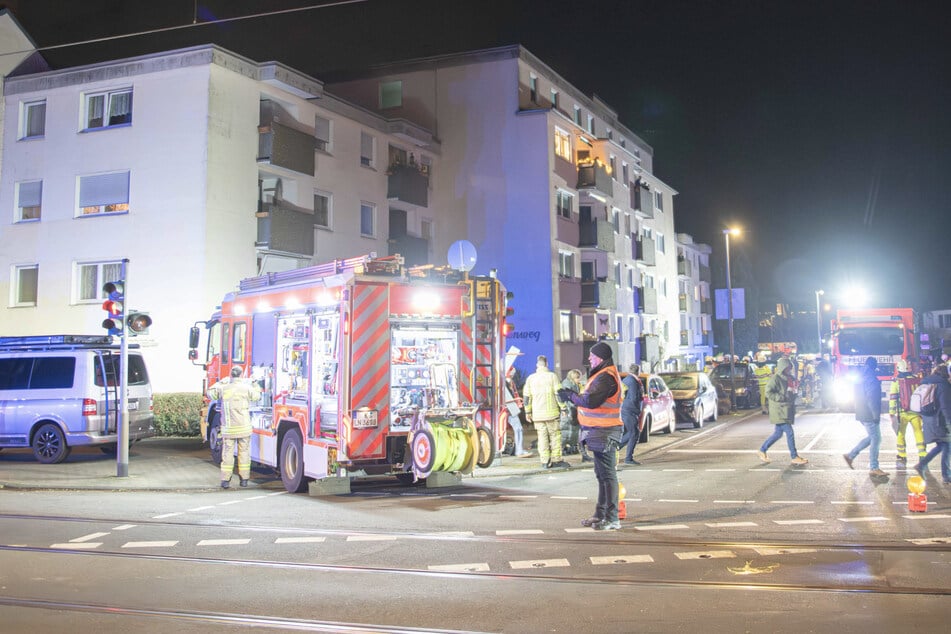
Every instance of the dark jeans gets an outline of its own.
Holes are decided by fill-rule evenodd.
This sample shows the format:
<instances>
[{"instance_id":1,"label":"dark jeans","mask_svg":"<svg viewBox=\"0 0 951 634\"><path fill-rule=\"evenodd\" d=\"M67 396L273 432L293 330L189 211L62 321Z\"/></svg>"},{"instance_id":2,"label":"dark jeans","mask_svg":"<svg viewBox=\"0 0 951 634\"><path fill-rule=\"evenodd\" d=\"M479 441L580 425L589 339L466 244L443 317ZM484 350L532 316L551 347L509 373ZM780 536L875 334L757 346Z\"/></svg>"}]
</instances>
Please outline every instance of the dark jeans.
<instances>
[{"instance_id":1,"label":"dark jeans","mask_svg":"<svg viewBox=\"0 0 951 634\"><path fill-rule=\"evenodd\" d=\"M607 521L618 521L618 502L619 490L616 467L617 461L617 440L609 439L606 443L604 451L592 451L594 458L594 469L598 484L598 498L595 516Z\"/></svg>"},{"instance_id":2,"label":"dark jeans","mask_svg":"<svg viewBox=\"0 0 951 634\"><path fill-rule=\"evenodd\" d=\"M626 452L626 460L633 460L633 454L636 446L639 440L640 433L638 429L639 413L631 414L626 414L622 411L622 420L624 424L623 434L620 443L620 448L627 447Z\"/></svg>"},{"instance_id":3,"label":"dark jeans","mask_svg":"<svg viewBox=\"0 0 951 634\"><path fill-rule=\"evenodd\" d=\"M934 443L935 445L920 461L918 465L924 471L932 459L936 457L940 452L941 456L941 468L942 478L945 483L951 483L951 443L942 441Z\"/></svg>"}]
</instances>

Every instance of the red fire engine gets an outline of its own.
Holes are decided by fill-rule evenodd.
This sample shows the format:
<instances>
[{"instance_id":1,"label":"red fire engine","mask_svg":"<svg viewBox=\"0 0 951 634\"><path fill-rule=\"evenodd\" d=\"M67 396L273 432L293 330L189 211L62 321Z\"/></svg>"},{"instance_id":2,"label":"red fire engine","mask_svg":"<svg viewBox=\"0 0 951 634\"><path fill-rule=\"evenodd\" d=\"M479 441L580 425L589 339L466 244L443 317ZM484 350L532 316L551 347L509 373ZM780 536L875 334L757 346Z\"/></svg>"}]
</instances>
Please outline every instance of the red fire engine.
<instances>
[{"instance_id":1,"label":"red fire engine","mask_svg":"<svg viewBox=\"0 0 951 634\"><path fill-rule=\"evenodd\" d=\"M511 296L494 276L470 276L467 272L429 266L406 268L400 256L377 258L370 255L241 280L238 291L227 294L213 317L191 328L189 357L195 362L202 324L208 332L205 387L228 375L234 365L263 387L264 396L252 411L251 460L277 468L288 492L303 492L311 479L347 479L354 475L394 475L409 483L439 471L469 473L474 466L489 467L503 444L506 426L503 389L505 320ZM208 402L202 416L202 435L209 443L214 461L220 459L218 402Z\"/></svg>"}]
</instances>

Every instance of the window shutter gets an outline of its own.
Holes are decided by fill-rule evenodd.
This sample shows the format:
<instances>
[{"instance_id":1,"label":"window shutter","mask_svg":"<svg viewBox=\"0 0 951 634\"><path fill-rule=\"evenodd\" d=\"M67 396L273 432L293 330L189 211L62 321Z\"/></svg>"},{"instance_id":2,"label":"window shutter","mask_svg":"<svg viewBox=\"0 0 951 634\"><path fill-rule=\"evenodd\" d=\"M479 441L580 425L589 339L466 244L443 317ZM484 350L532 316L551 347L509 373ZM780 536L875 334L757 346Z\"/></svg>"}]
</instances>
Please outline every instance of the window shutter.
<instances>
[{"instance_id":1,"label":"window shutter","mask_svg":"<svg viewBox=\"0 0 951 634\"><path fill-rule=\"evenodd\" d=\"M129 203L129 172L121 172L82 177L80 184L80 196L79 207L86 207L99 206L110 204L118 204Z\"/></svg>"}]
</instances>

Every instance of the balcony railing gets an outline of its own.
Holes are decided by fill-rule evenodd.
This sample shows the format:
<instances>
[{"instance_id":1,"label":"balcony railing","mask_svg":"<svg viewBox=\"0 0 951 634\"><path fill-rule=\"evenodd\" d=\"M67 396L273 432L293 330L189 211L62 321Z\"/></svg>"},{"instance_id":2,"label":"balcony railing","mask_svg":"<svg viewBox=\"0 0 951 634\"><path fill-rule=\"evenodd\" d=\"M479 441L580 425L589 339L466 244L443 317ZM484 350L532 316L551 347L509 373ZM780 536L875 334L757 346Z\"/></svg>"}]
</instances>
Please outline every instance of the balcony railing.
<instances>
[{"instance_id":1,"label":"balcony railing","mask_svg":"<svg viewBox=\"0 0 951 634\"><path fill-rule=\"evenodd\" d=\"M700 301L700 312L703 314L712 314L712 301L708 298L702 298Z\"/></svg>"},{"instance_id":2,"label":"balcony railing","mask_svg":"<svg viewBox=\"0 0 951 634\"><path fill-rule=\"evenodd\" d=\"M658 314L657 289L655 288L646 287L641 289L640 293L641 301L640 306L641 312L651 314Z\"/></svg>"},{"instance_id":3,"label":"balcony railing","mask_svg":"<svg viewBox=\"0 0 951 634\"><path fill-rule=\"evenodd\" d=\"M260 105L258 161L311 176L315 176L315 160L316 138L312 135L292 127L298 123L277 104L268 100L263 100Z\"/></svg>"},{"instance_id":4,"label":"balcony railing","mask_svg":"<svg viewBox=\"0 0 951 634\"><path fill-rule=\"evenodd\" d=\"M593 220L580 225L579 247L593 247L608 252L613 252L615 248L615 244L614 237L615 235L613 226L605 220Z\"/></svg>"},{"instance_id":5,"label":"balcony railing","mask_svg":"<svg viewBox=\"0 0 951 634\"><path fill-rule=\"evenodd\" d=\"M257 215L257 237L256 246L272 251L308 256L314 256L314 234L315 216L311 213L304 212L271 203L263 203Z\"/></svg>"},{"instance_id":6,"label":"balcony railing","mask_svg":"<svg viewBox=\"0 0 951 634\"><path fill-rule=\"evenodd\" d=\"M398 200L406 203L424 207L428 207L428 199L429 177L415 165L392 165L388 171L388 192L387 197L391 200Z\"/></svg>"},{"instance_id":7,"label":"balcony railing","mask_svg":"<svg viewBox=\"0 0 951 634\"><path fill-rule=\"evenodd\" d=\"M656 266L656 244L654 239L642 235L638 240L637 252L639 261L646 265L652 266Z\"/></svg>"},{"instance_id":8,"label":"balcony railing","mask_svg":"<svg viewBox=\"0 0 951 634\"><path fill-rule=\"evenodd\" d=\"M582 305L582 288L581 281L577 278L559 277L558 283L559 293L559 297L558 306L560 310L576 310Z\"/></svg>"},{"instance_id":9,"label":"balcony railing","mask_svg":"<svg viewBox=\"0 0 951 634\"><path fill-rule=\"evenodd\" d=\"M654 201L653 192L641 186L636 186L631 188L631 206L643 215L649 218L654 218Z\"/></svg>"},{"instance_id":10,"label":"balcony railing","mask_svg":"<svg viewBox=\"0 0 951 634\"><path fill-rule=\"evenodd\" d=\"M683 330L680 333L680 346L690 346L689 331Z\"/></svg>"},{"instance_id":11,"label":"balcony railing","mask_svg":"<svg viewBox=\"0 0 951 634\"><path fill-rule=\"evenodd\" d=\"M403 257L405 265L410 266L429 264L429 243L426 239L406 234L389 238L389 255L394 255L398 254Z\"/></svg>"},{"instance_id":12,"label":"balcony railing","mask_svg":"<svg viewBox=\"0 0 951 634\"><path fill-rule=\"evenodd\" d=\"M581 281L581 306L616 309L617 305L617 298L616 287L613 281Z\"/></svg>"},{"instance_id":13,"label":"balcony railing","mask_svg":"<svg viewBox=\"0 0 951 634\"><path fill-rule=\"evenodd\" d=\"M576 214L572 214L572 218L566 218L556 211L556 239L571 246L579 246L579 240L580 230Z\"/></svg>"},{"instance_id":14,"label":"balcony railing","mask_svg":"<svg viewBox=\"0 0 951 634\"><path fill-rule=\"evenodd\" d=\"M578 168L577 190L591 189L595 189L607 196L613 196L613 180L606 165L599 161L595 160L587 163L579 163Z\"/></svg>"},{"instance_id":15,"label":"balcony railing","mask_svg":"<svg viewBox=\"0 0 951 634\"><path fill-rule=\"evenodd\" d=\"M679 295L679 312L688 312L690 307L689 297L683 294Z\"/></svg>"},{"instance_id":16,"label":"balcony railing","mask_svg":"<svg viewBox=\"0 0 951 634\"><path fill-rule=\"evenodd\" d=\"M677 265L677 271L678 275L690 277L692 274L692 262L684 258L678 258Z\"/></svg>"},{"instance_id":17,"label":"balcony railing","mask_svg":"<svg viewBox=\"0 0 951 634\"><path fill-rule=\"evenodd\" d=\"M712 280L710 266L700 265L699 268L699 277L700 281L710 283Z\"/></svg>"}]
</instances>

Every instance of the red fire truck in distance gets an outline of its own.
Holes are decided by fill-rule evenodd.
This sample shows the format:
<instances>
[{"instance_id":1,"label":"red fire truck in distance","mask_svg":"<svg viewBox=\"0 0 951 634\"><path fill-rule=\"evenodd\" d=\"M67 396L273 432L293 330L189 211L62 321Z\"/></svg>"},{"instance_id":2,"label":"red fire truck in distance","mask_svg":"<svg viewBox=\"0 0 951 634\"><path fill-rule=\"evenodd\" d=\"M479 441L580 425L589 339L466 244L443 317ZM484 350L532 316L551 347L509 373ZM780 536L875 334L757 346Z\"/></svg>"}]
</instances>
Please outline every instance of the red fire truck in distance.
<instances>
[{"instance_id":1,"label":"red fire truck in distance","mask_svg":"<svg viewBox=\"0 0 951 634\"><path fill-rule=\"evenodd\" d=\"M474 276L450 268L404 267L401 256L377 257L370 255L241 280L238 291L227 294L215 314L191 328L189 357L196 363L202 327L207 331L204 388L227 376L235 365L263 387L263 398L252 410L251 461L277 468L288 492L303 492L311 480L346 479L358 475L395 475L406 483L425 478L435 471L470 473L474 466L489 467L504 443L507 414L504 410L504 340L510 295L495 276ZM219 403L207 402L202 415L202 435L210 444L213 460L220 460Z\"/></svg>"}]
</instances>

